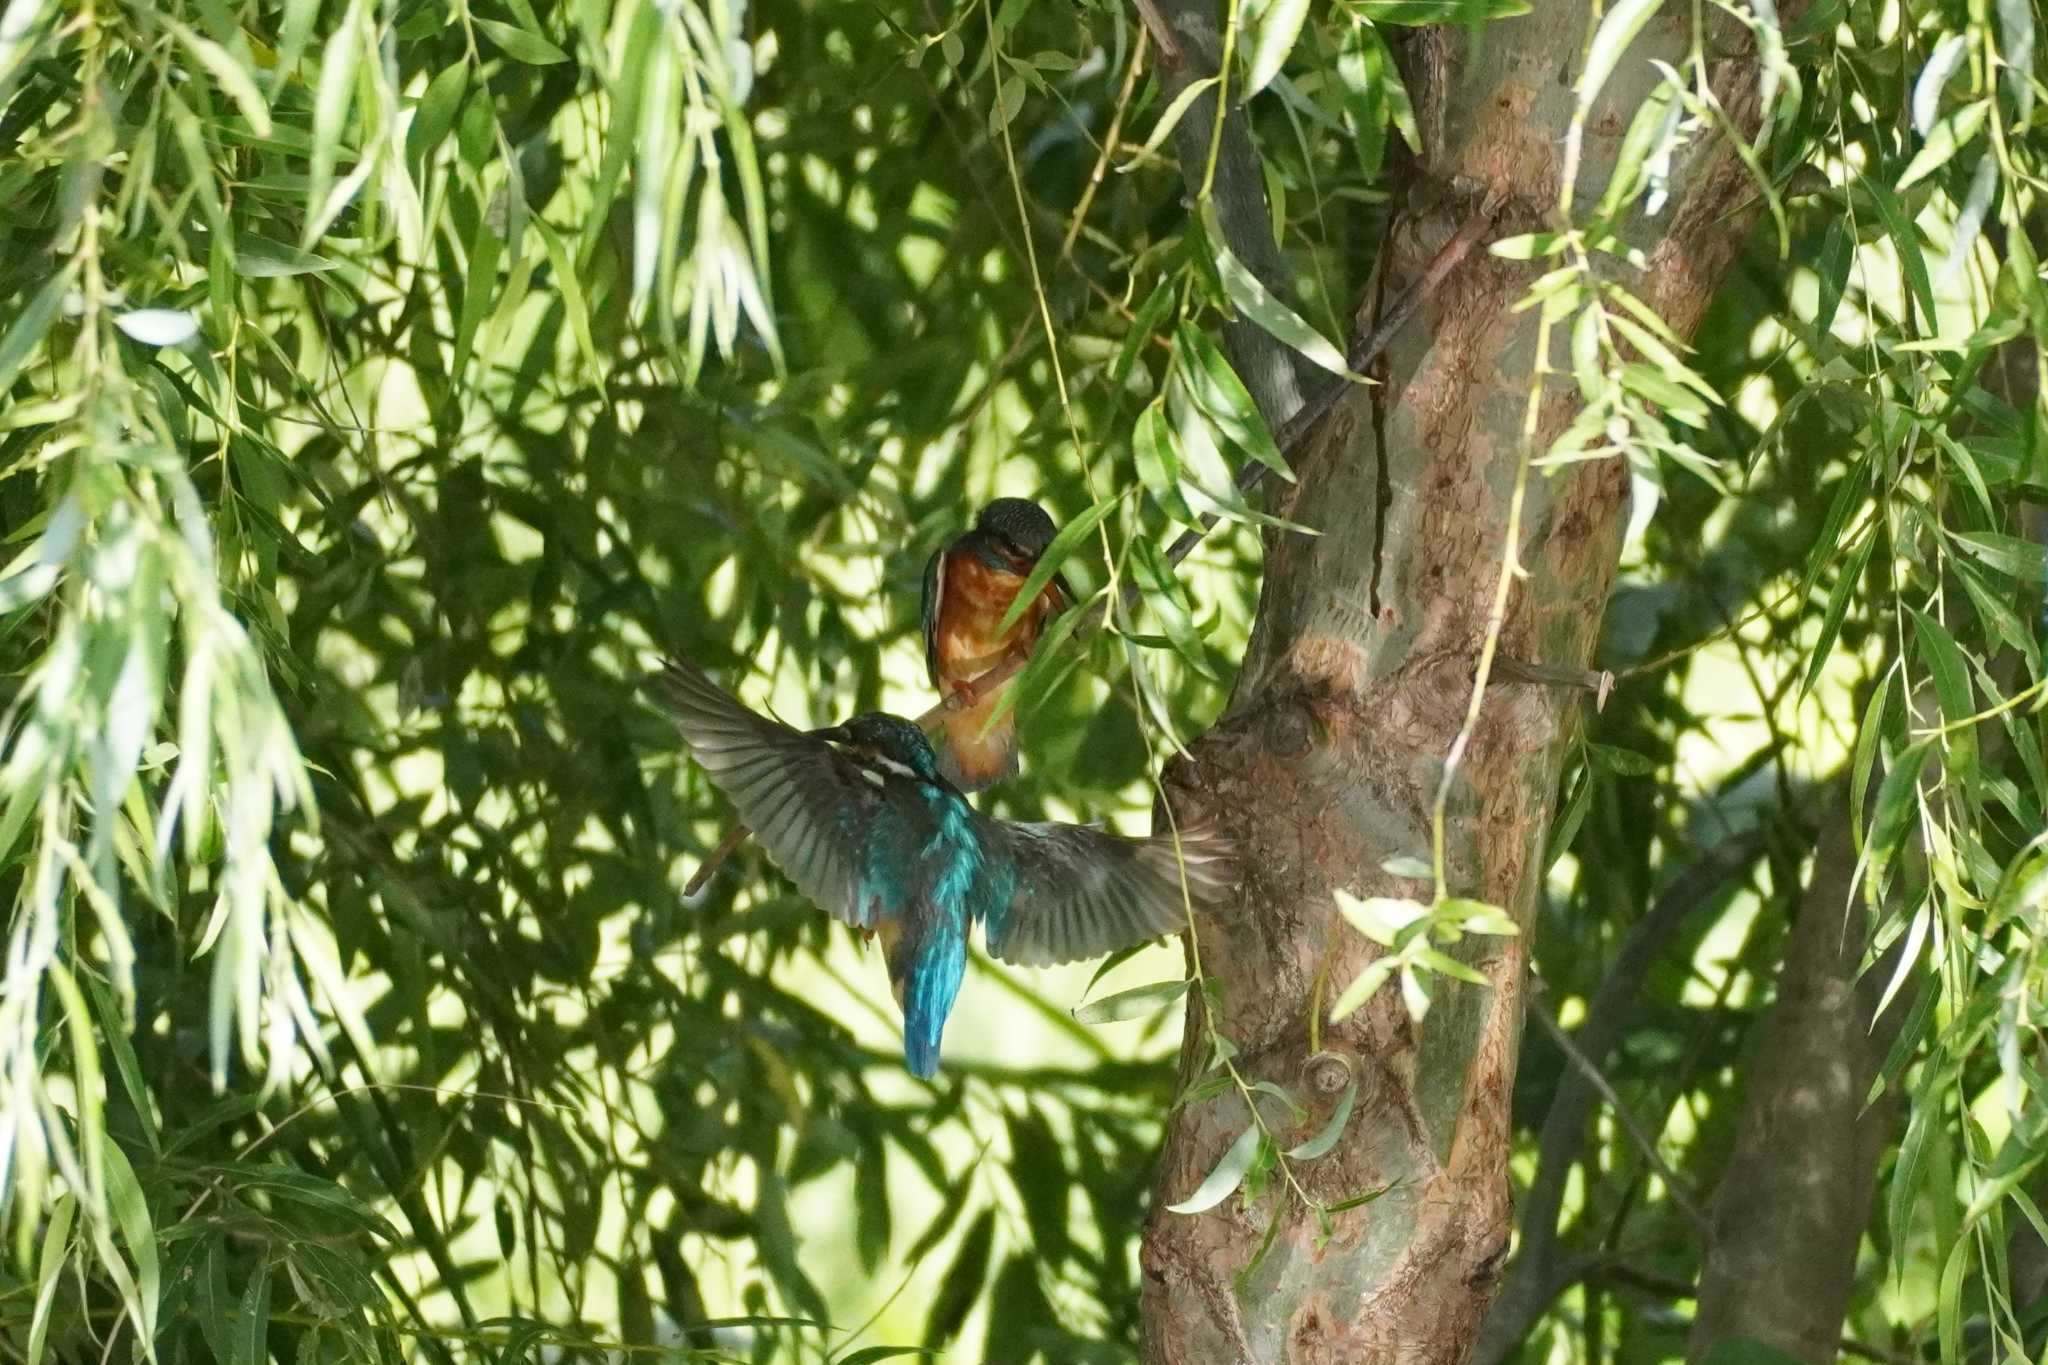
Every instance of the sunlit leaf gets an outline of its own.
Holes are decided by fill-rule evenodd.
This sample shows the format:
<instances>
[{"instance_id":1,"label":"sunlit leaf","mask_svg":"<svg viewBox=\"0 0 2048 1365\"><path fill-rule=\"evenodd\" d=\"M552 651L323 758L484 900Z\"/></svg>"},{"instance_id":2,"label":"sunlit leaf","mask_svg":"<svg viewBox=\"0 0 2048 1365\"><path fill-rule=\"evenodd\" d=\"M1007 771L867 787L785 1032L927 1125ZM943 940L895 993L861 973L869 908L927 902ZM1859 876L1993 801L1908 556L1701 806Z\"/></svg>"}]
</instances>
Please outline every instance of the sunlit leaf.
<instances>
[{"instance_id":1,"label":"sunlit leaf","mask_svg":"<svg viewBox=\"0 0 2048 1365\"><path fill-rule=\"evenodd\" d=\"M486 36L507 55L528 65L547 65L567 61L569 55L555 44L539 34L515 25L476 16L471 21L479 32Z\"/></svg>"},{"instance_id":2,"label":"sunlit leaf","mask_svg":"<svg viewBox=\"0 0 2048 1365\"><path fill-rule=\"evenodd\" d=\"M1951 32L1943 35L1936 42L1914 83L1911 106L1914 130L1923 138L1927 137L1938 116L1940 99L1947 82L1960 67L1967 50L1967 39L1964 34Z\"/></svg>"},{"instance_id":3,"label":"sunlit leaf","mask_svg":"<svg viewBox=\"0 0 2048 1365\"><path fill-rule=\"evenodd\" d=\"M1591 106L1626 50L1661 4L1661 0L1618 0L1605 13L1588 47L1577 85L1578 102L1582 109Z\"/></svg>"},{"instance_id":4,"label":"sunlit leaf","mask_svg":"<svg viewBox=\"0 0 2048 1365\"><path fill-rule=\"evenodd\" d=\"M1421 975L1413 966L1403 963L1398 975L1403 1003L1412 1021L1417 1024L1423 1023L1432 1002L1427 986Z\"/></svg>"},{"instance_id":5,"label":"sunlit leaf","mask_svg":"<svg viewBox=\"0 0 2048 1365\"><path fill-rule=\"evenodd\" d=\"M1294 475L1276 445L1263 415L1215 342L1203 331L1183 322L1175 331L1175 374L1196 406L1233 445L1292 482Z\"/></svg>"},{"instance_id":6,"label":"sunlit leaf","mask_svg":"<svg viewBox=\"0 0 2048 1365\"><path fill-rule=\"evenodd\" d=\"M1879 177L1867 175L1858 181L1858 185L1872 200L1898 253L1914 300L1919 304L1922 327L1932 331L1937 310L1917 228L1899 203L1894 193Z\"/></svg>"},{"instance_id":7,"label":"sunlit leaf","mask_svg":"<svg viewBox=\"0 0 2048 1365\"><path fill-rule=\"evenodd\" d=\"M1391 945L1401 929L1424 918L1428 912L1428 908L1416 900L1381 896L1357 897L1340 888L1334 892L1337 907L1344 917L1369 938L1383 945Z\"/></svg>"},{"instance_id":8,"label":"sunlit leaf","mask_svg":"<svg viewBox=\"0 0 2048 1365\"><path fill-rule=\"evenodd\" d=\"M1240 313L1281 342L1323 368L1347 379L1363 380L1347 366L1343 353L1277 297L1230 251L1214 216L1213 202L1204 205L1205 226L1219 276L1227 296ZM1292 478L1282 465L1279 471Z\"/></svg>"},{"instance_id":9,"label":"sunlit leaf","mask_svg":"<svg viewBox=\"0 0 2048 1365\"><path fill-rule=\"evenodd\" d=\"M199 330L198 318L186 310L152 308L132 310L116 315L115 322L122 331L141 344L156 347L177 347L196 336Z\"/></svg>"},{"instance_id":10,"label":"sunlit leaf","mask_svg":"<svg viewBox=\"0 0 2048 1365\"><path fill-rule=\"evenodd\" d=\"M2034 542L1995 532L1957 532L1950 538L1958 549L1995 571L2031 588L2038 588L2048 577L2048 548Z\"/></svg>"},{"instance_id":11,"label":"sunlit leaf","mask_svg":"<svg viewBox=\"0 0 2048 1365\"><path fill-rule=\"evenodd\" d=\"M1971 143L1984 125L1990 106L1989 101L1976 101L1943 118L1928 134L1925 144L1915 155L1899 179L1896 188L1901 192L1939 169Z\"/></svg>"},{"instance_id":12,"label":"sunlit leaf","mask_svg":"<svg viewBox=\"0 0 2048 1365\"><path fill-rule=\"evenodd\" d=\"M270 137L272 130L269 106L259 90L252 73L216 43L179 23L172 21L167 25L181 43L196 57L234 102L257 136Z\"/></svg>"},{"instance_id":13,"label":"sunlit leaf","mask_svg":"<svg viewBox=\"0 0 2048 1365\"><path fill-rule=\"evenodd\" d=\"M1137 154L1117 169L1130 172L1149 160L1185 115L1193 102L1218 83L1218 77L1210 76L1192 82L1183 89L1164 110Z\"/></svg>"},{"instance_id":14,"label":"sunlit leaf","mask_svg":"<svg viewBox=\"0 0 2048 1365\"><path fill-rule=\"evenodd\" d=\"M1293 50L1309 10L1308 0L1268 0L1259 12L1252 35L1250 50L1251 56L1241 98L1247 101L1264 89L1280 71Z\"/></svg>"},{"instance_id":15,"label":"sunlit leaf","mask_svg":"<svg viewBox=\"0 0 2048 1365\"><path fill-rule=\"evenodd\" d=\"M1386 954L1372 960L1339 995L1330 1010L1329 1020L1333 1023L1342 1021L1373 997L1401 965L1399 957Z\"/></svg>"},{"instance_id":16,"label":"sunlit leaf","mask_svg":"<svg viewBox=\"0 0 2048 1365\"><path fill-rule=\"evenodd\" d=\"M453 128L455 119L469 91L470 65L465 58L450 64L433 77L423 93L407 131L406 158L417 166L422 165L435 153Z\"/></svg>"},{"instance_id":17,"label":"sunlit leaf","mask_svg":"<svg viewBox=\"0 0 2048 1365\"><path fill-rule=\"evenodd\" d=\"M1185 525L1194 525L1197 519L1180 491L1180 462L1175 435L1166 417L1163 400L1154 400L1140 415L1133 432L1132 447L1137 470L1147 490L1167 514Z\"/></svg>"}]
</instances>

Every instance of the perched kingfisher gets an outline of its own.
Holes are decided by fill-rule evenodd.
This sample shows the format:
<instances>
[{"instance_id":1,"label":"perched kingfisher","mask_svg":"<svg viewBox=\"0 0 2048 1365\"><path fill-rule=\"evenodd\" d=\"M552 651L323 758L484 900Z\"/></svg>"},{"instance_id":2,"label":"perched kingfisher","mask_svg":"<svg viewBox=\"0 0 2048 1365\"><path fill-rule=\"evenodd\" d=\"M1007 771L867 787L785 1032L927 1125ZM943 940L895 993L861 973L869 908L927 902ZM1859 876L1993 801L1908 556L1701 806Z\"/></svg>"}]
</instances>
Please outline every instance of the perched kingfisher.
<instances>
[{"instance_id":1,"label":"perched kingfisher","mask_svg":"<svg viewBox=\"0 0 2048 1365\"><path fill-rule=\"evenodd\" d=\"M942 776L932 747L915 722L885 713L866 713L839 725L803 733L747 709L686 662L670 661L659 680L666 708L698 762L732 802L768 853L810 899L844 923L880 937L891 984L903 1015L906 1067L921 1079L936 1074L942 1033L962 980L970 928L980 922L990 955L1019 965L1047 965L1100 956L1184 927L1187 904L1214 905L1230 891L1234 870L1228 844L1213 834L1183 829L1177 850L1171 834L1133 840L1075 824L1006 822L982 815Z\"/></svg>"},{"instance_id":2,"label":"perched kingfisher","mask_svg":"<svg viewBox=\"0 0 2048 1365\"><path fill-rule=\"evenodd\" d=\"M931 556L924 577L922 623L930 681L945 696L959 691L1015 653L1028 657L1045 626L1076 599L1057 573L1005 634L997 630L1056 531L1052 518L1036 503L1022 498L999 498L984 506L971 529ZM988 725L1004 689L999 687L972 704L943 715L939 774L964 791L978 791L1012 776L1017 768L1017 740L1014 710Z\"/></svg>"}]
</instances>

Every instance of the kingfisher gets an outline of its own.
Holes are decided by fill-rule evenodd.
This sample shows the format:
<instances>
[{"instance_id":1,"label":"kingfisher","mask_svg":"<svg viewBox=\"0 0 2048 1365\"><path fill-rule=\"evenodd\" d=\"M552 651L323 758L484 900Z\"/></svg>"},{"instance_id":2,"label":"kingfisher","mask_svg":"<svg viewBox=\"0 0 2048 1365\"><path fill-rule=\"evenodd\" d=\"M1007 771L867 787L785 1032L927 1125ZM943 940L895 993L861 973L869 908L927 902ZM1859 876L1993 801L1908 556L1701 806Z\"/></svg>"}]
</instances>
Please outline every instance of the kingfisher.
<instances>
[{"instance_id":1,"label":"kingfisher","mask_svg":"<svg viewBox=\"0 0 2048 1365\"><path fill-rule=\"evenodd\" d=\"M1234 885L1231 845L1213 833L1191 828L1134 840L1073 823L1015 823L984 816L942 773L934 749L916 722L886 713L864 713L836 726L802 732L751 711L687 662L671 659L658 679L662 701L697 762L728 797L769 854L807 897L841 921L879 940L893 991L904 1018L904 1058L910 1073L928 1080L938 1069L941 1037L963 979L969 933L979 923L990 956L1016 965L1050 965L1099 956L1184 928L1189 906L1215 906Z\"/></svg>"},{"instance_id":2,"label":"kingfisher","mask_svg":"<svg viewBox=\"0 0 2048 1365\"><path fill-rule=\"evenodd\" d=\"M923 584L922 625L930 682L944 695L956 694L1014 654L1028 657L1046 626L1077 599L1057 573L1004 633L997 629L1056 533L1054 521L1036 502L1020 498L998 498L982 508L972 528L935 553L928 562ZM1014 710L989 724L1005 688L999 687L970 704L943 714L939 774L962 791L979 791L1014 775L1019 762Z\"/></svg>"}]
</instances>

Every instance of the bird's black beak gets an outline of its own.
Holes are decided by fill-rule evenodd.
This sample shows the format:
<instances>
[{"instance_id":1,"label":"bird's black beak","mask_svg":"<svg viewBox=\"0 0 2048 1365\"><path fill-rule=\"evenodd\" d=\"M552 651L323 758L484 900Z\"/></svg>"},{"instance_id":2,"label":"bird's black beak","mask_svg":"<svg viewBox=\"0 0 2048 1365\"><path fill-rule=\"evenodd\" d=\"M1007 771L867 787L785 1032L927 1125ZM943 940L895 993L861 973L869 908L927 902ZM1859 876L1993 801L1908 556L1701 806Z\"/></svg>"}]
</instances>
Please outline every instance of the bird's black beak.
<instances>
[{"instance_id":1,"label":"bird's black beak","mask_svg":"<svg viewBox=\"0 0 2048 1365\"><path fill-rule=\"evenodd\" d=\"M1058 594L1054 607L1055 612L1062 612L1073 606L1079 600L1070 585L1061 573L1056 572L1051 577L1048 588Z\"/></svg>"},{"instance_id":2,"label":"bird's black beak","mask_svg":"<svg viewBox=\"0 0 2048 1365\"><path fill-rule=\"evenodd\" d=\"M832 742L843 743L850 742L852 737L846 725L838 725L811 730L807 732L808 736Z\"/></svg>"}]
</instances>

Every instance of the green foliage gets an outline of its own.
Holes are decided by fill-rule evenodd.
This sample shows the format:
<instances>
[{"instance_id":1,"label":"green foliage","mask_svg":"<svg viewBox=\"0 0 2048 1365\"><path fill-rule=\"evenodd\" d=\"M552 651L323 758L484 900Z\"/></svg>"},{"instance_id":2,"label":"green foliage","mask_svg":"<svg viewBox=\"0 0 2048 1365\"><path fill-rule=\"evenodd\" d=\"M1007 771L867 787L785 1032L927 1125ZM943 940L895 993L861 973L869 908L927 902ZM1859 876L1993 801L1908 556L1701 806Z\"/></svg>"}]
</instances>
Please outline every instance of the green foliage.
<instances>
[{"instance_id":1,"label":"green foliage","mask_svg":"<svg viewBox=\"0 0 2048 1365\"><path fill-rule=\"evenodd\" d=\"M1844 786L1859 857L1853 878L1831 890L1869 942L1865 969L1904 1018L1870 1099L1891 1086L1907 1095L1907 1116L1844 1336L1907 1356L1959 1359L1981 1341L2008 1359L2039 1354L2041 1314L2015 1296L2013 1261L2032 1242L2044 1099L2036 1065L2040 955L2034 863L2048 819L2040 647L2048 470L2039 381L2048 312L2024 218L2043 162L2031 73L2033 14L1905 10L1897 38L1880 38L1878 10L1823 4L1785 33L1758 7L1768 119L1746 156L1775 224L1707 326L1701 355L1688 356L1600 258L1630 262L1628 214L1657 208L1673 142L1725 121L1695 70L1671 70L1629 130L1614 180L1590 219L1497 245L1496 254L1557 262L1529 299L1569 338L1570 373L1587 405L1545 462L1628 454L1641 481L1666 492L1612 610L1607 660L1623 679L1566 789L1550 914L1571 950L1537 928L1537 965L1556 995L1628 1012L1585 1024L1593 1037L1624 1039L1606 1077L1661 1150L1632 1157L1591 1142L1542 1152L1586 1171L1584 1194L1563 1232L1523 1230L1553 1255L1627 1259L1637 1287L1593 1273L1565 1290L1584 1322L1584 1350L1654 1358L1686 1349L1645 1307L1648 1283L1687 1283L1700 1272L1682 1196L1656 1173L1674 1152L1680 1180L1708 1187L1723 1171L1743 1075L1737 1043L1768 1000L1780 914L1796 907L1815 817ZM1706 884L1710 914L1646 917L1610 951L1590 951L1583 929L1614 939L1626 905L1693 896ZM1532 1106L1565 1061L1539 1046L1526 1059L1521 1095ZM1720 1341L1707 1360L1781 1358L1763 1342ZM1639 971L1645 950L1669 966L1638 987L1600 974ZM1657 455L1702 474L1703 483L1663 483ZM1623 1160L1633 1175L1594 1181L1602 1160ZM1606 24L1640 23L1640 13L1617 5ZM1712 782L1686 771L1711 751Z\"/></svg>"},{"instance_id":2,"label":"green foliage","mask_svg":"<svg viewBox=\"0 0 2048 1365\"><path fill-rule=\"evenodd\" d=\"M342 0L15 1L0 7L0 536L0 651L11 686L0 788L7 955L0 1007L0 1338L10 1359L593 1358L619 1344L700 1359L885 1359L1126 1360L1136 1337L1137 1255L1162 1113L1208 1103L1244 1126L1184 1208L1300 1197L1330 1219L1385 1192L1315 1202L1296 1175L1347 1131L1361 1078L1314 1104L1238 1073L1227 1010L1198 975L1211 1065L1175 1094L1164 952L1087 977L1021 981L977 959L987 1018L957 1020L938 1082L905 1078L875 968L751 852L692 904L677 889L719 835L723 809L636 694L653 654L678 648L795 720L929 704L915 644L918 567L991 494L1038 496L1070 530L1052 559L1113 610L1099 632L1069 612L1014 691L1030 758L999 812L1096 818L1148 805L1159 760L1218 711L1255 602L1258 532L1281 525L1236 486L1248 462L1293 473L1214 333L1241 316L1332 373L1382 232L1388 160L1423 140L1397 61L1409 26L1446 23L1511 42L1523 5L1405 0L1227 6L1233 62L1170 99L1129 10L1115 5L824 8L783 0L489 0L449 7ZM1622 457L1663 500L1628 560L1605 648L1623 683L1579 750L1554 829L1552 890L1527 938L1551 1008L1573 1023L1658 895L1712 881L1645 974L1605 1076L1660 1146L1654 1163L1614 1124L1583 1135L1561 1239L1594 1266L1525 1337L1529 1358L1674 1355L1683 1332L1653 1286L1692 1283L1701 1247L1661 1170L1706 1187L1723 1164L1820 792L1847 773L1874 949L1912 1009L1886 1075L1911 1097L1849 1329L1902 1355L2038 1354L2041 1314L2014 1300L2005 1247L2039 1221L2041 914L2048 889L2040 636L2047 475L2034 370L2048 314L2028 226L2041 171L2033 11L2018 0L1962 11L1823 0L1782 30L1769 4L1727 13L1759 38L1770 118L1748 155L1772 224L1691 351L1642 303L1633 225L1664 206L1674 147L1728 129L1694 65L1661 73L1599 201L1494 251L1546 265L1532 298L1584 413L1536 464ZM1253 129L1293 289L1254 278L1170 160L1168 135L1208 91ZM1439 882L1435 899L1361 924L1389 947L1337 1010L1399 976L1413 1013L1471 973L1445 946L1509 927L1411 852L1389 871ZM1617 3L1590 37L1574 143L1594 98L1656 6ZM1522 1175L1566 1060L1533 1030L1517 1094ZM1204 514L1229 523L1182 566L1161 547Z\"/></svg>"},{"instance_id":3,"label":"green foliage","mask_svg":"<svg viewBox=\"0 0 2048 1365\"><path fill-rule=\"evenodd\" d=\"M1169 388L1145 341L1226 303L1188 236L1146 227L1175 191L1171 165L1111 179L1047 267L1046 303L1081 329L1064 395L1037 314L1016 205L1072 204L1103 149L1060 102L1151 117L1156 88L1130 84L1132 31L1101 13L1104 48L1067 18L1009 8L926 35L921 16L636 1L406 7L334 2L64 6L20 0L0 24L0 122L8 133L1 518L17 556L0 581L12 694L1 817L10 909L0 1207L11 1235L0 1331L24 1355L139 1348L164 1358L583 1353L611 1340L753 1357L786 1347L868 1360L977 1322L1059 1359L1095 1358L1135 1330L1134 1228L1169 1079L1063 1015L1017 1006L1045 1059L955 1033L960 1062L932 1089L903 1080L871 977L836 987L848 948L754 856L692 906L674 888L715 837L719 807L635 692L651 651L678 647L736 681L762 659L772 696L831 718L913 688L916 564L997 490L1037 495L1072 525L1097 505L1120 549L1095 572L1111 588L1136 564L1162 607L1025 679L1033 774L1002 797L1011 813L1100 814L1141 804L1153 761L1138 714L1079 667L1130 648L1150 713L1194 725L1220 703L1218 662L1242 642L1250 587L1190 595L1151 544L1165 523L1114 498L1079 453ZM1176 418L1189 469L1150 484L1164 505L1233 484L1236 440L1270 436L1212 347ZM1160 300L1142 329L1096 294L1108 280ZM816 1233L825 1190L853 1193L844 1238ZM1244 538L1205 553L1235 572L1253 548Z\"/></svg>"}]
</instances>

